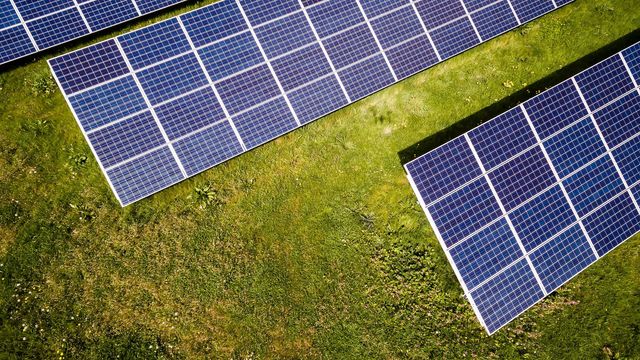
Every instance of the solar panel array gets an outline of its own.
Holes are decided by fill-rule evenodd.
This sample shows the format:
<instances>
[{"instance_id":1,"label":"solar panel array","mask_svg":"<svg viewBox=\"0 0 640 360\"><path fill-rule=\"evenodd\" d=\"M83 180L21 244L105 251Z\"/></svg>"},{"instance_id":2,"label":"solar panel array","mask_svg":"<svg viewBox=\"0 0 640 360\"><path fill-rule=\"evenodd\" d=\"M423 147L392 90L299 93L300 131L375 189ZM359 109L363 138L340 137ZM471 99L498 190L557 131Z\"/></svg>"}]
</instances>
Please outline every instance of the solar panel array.
<instances>
[{"instance_id":1,"label":"solar panel array","mask_svg":"<svg viewBox=\"0 0 640 360\"><path fill-rule=\"evenodd\" d=\"M458 278L481 323L489 333L493 333L640 230L640 88L640 42L530 100L407 164L406 169L413 187Z\"/></svg>"},{"instance_id":2,"label":"solar panel array","mask_svg":"<svg viewBox=\"0 0 640 360\"><path fill-rule=\"evenodd\" d=\"M185 0L0 0L0 65L11 61L121 23L184 1Z\"/></svg>"},{"instance_id":3,"label":"solar panel array","mask_svg":"<svg viewBox=\"0 0 640 360\"><path fill-rule=\"evenodd\" d=\"M75 114L121 203L128 204L282 135L365 96L547 12L569 1L535 0L466 1L454 0L391 1L371 0L226 0L51 60L50 65Z\"/></svg>"}]
</instances>

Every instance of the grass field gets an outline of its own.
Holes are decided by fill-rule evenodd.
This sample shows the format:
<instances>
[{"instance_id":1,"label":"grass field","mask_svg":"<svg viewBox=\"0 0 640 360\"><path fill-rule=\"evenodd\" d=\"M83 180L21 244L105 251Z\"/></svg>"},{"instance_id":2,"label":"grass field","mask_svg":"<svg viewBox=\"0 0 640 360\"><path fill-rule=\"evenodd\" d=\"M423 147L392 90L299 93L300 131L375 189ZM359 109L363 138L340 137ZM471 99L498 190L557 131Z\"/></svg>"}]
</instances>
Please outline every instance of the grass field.
<instances>
[{"instance_id":1,"label":"grass field","mask_svg":"<svg viewBox=\"0 0 640 360\"><path fill-rule=\"evenodd\" d=\"M640 0L578 0L571 5L435 67L249 153L126 208L120 208L48 70L46 58L89 44L85 41L25 61L0 71L0 358L40 359L67 358L178 358L268 359L285 358L362 359L427 358L640 359L640 238L636 236L490 338L479 325L405 177L401 161L437 145L621 49L624 43L639 40ZM147 24L202 4L197 3L143 21ZM102 39L133 29L129 27L101 35Z\"/></svg>"}]
</instances>

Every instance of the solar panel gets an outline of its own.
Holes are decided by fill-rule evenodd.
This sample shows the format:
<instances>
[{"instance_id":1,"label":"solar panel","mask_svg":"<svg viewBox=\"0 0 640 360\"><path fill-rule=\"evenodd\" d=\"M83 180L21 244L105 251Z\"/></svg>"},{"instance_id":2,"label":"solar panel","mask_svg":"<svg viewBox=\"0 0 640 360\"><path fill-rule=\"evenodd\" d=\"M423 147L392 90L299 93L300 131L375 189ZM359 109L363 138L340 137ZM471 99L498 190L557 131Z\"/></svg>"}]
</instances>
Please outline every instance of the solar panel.
<instances>
[{"instance_id":1,"label":"solar panel","mask_svg":"<svg viewBox=\"0 0 640 360\"><path fill-rule=\"evenodd\" d=\"M482 42L522 23L521 17L531 18L556 8L552 0L546 0L524 7L521 14L506 0L489 2L450 0L445 1L313 0L225 0L51 60L50 65L82 129L90 142L121 203L126 205L166 187L169 183L152 172L147 177L129 165L131 161L158 157L159 152L172 154L164 168L179 168L181 176L175 177L175 182L193 175L271 140ZM104 132L111 135L109 152L93 143L93 134L105 127L118 127L137 121L144 112L148 121L142 137L131 131ZM112 153L119 151L129 158L116 162ZM145 147L137 146L142 139L151 143ZM131 178L124 169L136 172ZM128 181L122 181L114 176L124 176ZM160 136L165 140L162 144L156 143Z\"/></svg>"},{"instance_id":2,"label":"solar panel","mask_svg":"<svg viewBox=\"0 0 640 360\"><path fill-rule=\"evenodd\" d=\"M455 139L405 165L410 182L481 324L492 334L640 230L640 47L638 43Z\"/></svg>"},{"instance_id":3,"label":"solar panel","mask_svg":"<svg viewBox=\"0 0 640 360\"><path fill-rule=\"evenodd\" d=\"M23 57L107 28L170 6L177 4L186 0L0 0L0 65Z\"/></svg>"}]
</instances>

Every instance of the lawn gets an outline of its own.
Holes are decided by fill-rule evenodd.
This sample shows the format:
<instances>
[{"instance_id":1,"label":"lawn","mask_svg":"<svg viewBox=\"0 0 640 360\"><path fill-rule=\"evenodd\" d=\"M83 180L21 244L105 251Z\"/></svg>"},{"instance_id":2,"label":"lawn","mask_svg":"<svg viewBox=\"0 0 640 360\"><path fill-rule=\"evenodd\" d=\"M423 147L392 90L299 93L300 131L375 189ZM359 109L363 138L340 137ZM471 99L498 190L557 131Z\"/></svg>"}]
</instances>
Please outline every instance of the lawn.
<instances>
[{"instance_id":1,"label":"lawn","mask_svg":"<svg viewBox=\"0 0 640 360\"><path fill-rule=\"evenodd\" d=\"M45 59L133 29L127 26L0 69L0 358L110 358L167 359L196 358L253 359L302 358L350 359L443 358L640 359L640 237L636 236L490 338L477 321L405 177L401 162L436 146L616 52L640 38L640 0L578 0L571 5L476 48L268 144L123 209L113 195L50 73ZM135 25L141 26L203 4L183 6Z\"/></svg>"}]
</instances>

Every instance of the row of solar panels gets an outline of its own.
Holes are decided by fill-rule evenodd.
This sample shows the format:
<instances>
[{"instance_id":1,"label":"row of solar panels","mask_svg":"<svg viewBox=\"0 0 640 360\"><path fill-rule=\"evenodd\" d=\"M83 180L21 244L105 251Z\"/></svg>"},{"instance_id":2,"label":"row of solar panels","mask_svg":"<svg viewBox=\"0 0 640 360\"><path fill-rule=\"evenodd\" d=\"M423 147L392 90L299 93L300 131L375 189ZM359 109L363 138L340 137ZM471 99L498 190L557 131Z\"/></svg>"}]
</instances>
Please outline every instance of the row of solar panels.
<instances>
[{"instance_id":1,"label":"row of solar panels","mask_svg":"<svg viewBox=\"0 0 640 360\"><path fill-rule=\"evenodd\" d=\"M407 164L406 170L428 217L478 317L489 333L494 332L640 230L640 88L640 47L639 43L549 90L458 138Z\"/></svg>"},{"instance_id":2,"label":"row of solar panels","mask_svg":"<svg viewBox=\"0 0 640 360\"><path fill-rule=\"evenodd\" d=\"M0 0L0 64L2 64L104 29L173 5L185 0Z\"/></svg>"},{"instance_id":3,"label":"row of solar panels","mask_svg":"<svg viewBox=\"0 0 640 360\"><path fill-rule=\"evenodd\" d=\"M51 60L50 65L118 198L124 206L273 139L337 109L556 8L569 1L535 0L468 0L422 1L338 0L281 0L277 1L227 0Z\"/></svg>"}]
</instances>

